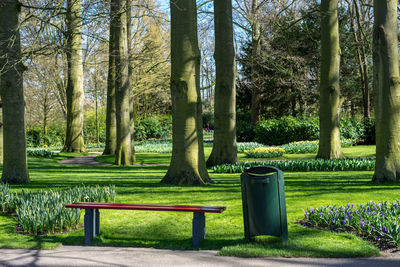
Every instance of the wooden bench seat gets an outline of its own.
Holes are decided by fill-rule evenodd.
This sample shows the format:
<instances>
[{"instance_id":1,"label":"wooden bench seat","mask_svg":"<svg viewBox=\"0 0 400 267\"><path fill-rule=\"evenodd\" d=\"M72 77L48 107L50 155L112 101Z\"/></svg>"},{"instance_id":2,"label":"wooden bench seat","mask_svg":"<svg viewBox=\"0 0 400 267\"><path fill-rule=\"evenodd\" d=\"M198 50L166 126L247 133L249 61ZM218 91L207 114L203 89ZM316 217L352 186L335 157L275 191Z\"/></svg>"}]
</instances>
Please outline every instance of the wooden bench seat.
<instances>
[{"instance_id":1,"label":"wooden bench seat","mask_svg":"<svg viewBox=\"0 0 400 267\"><path fill-rule=\"evenodd\" d=\"M99 209L129 210L163 211L193 212L192 231L192 240L194 248L198 248L201 239L205 238L205 213L222 213L227 207L215 206L203 206L181 205L169 205L147 204L134 204L112 203L82 202L77 202L64 206L67 208L72 208L85 209L84 226L85 230L85 245L90 245L91 240L98 234L100 233L100 214Z\"/></svg>"}]
</instances>

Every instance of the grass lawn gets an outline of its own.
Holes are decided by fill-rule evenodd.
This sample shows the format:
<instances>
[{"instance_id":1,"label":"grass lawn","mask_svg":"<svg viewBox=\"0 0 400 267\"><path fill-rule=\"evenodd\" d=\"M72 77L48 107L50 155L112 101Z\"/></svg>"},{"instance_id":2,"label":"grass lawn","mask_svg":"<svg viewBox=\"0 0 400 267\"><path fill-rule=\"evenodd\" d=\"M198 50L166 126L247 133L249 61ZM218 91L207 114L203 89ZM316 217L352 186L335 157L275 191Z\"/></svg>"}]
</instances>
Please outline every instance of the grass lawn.
<instances>
[{"instance_id":1,"label":"grass lawn","mask_svg":"<svg viewBox=\"0 0 400 267\"><path fill-rule=\"evenodd\" d=\"M14 191L28 190L37 191L41 189L66 188L82 184L91 185L104 185L115 184L117 192L116 202L136 203L212 205L226 206L227 210L221 214L206 214L207 236L200 244L200 249L218 249L221 255L250 256L272 256L349 257L378 255L379 251L374 246L358 237L350 234L309 229L295 223L304 216L304 210L310 206L315 207L332 203L340 204L392 200L398 198L400 191L400 185L376 184L371 182L372 172L331 172L285 173L286 194L289 234L289 245L283 246L274 238L260 237L254 242L246 244L243 240L243 225L239 174L210 174L215 183L204 186L189 186L179 187L159 183L166 171L168 166L133 166L129 167L107 166L92 166L88 167L58 164L56 159L29 158L29 165L31 181L28 185L12 185ZM191 249L191 213L166 212L101 210L101 233L91 244L101 246L123 246L177 249ZM67 233L34 237L15 233L16 221L13 216L0 214L0 248L54 248L61 244L83 245L84 241L83 229ZM139 153L137 159L143 159L144 163L169 163L168 154L156 154L152 157L146 153ZM365 155L374 149L358 147L364 149ZM362 152L346 149L346 154Z\"/></svg>"}]
</instances>

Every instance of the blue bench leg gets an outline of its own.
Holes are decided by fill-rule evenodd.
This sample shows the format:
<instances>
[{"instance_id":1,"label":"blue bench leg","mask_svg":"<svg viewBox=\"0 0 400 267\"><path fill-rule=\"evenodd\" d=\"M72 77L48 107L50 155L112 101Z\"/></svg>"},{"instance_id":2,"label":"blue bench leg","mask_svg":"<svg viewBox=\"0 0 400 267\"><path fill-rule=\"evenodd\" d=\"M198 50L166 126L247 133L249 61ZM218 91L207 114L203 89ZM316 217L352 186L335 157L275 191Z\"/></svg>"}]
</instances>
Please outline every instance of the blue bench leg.
<instances>
[{"instance_id":1,"label":"blue bench leg","mask_svg":"<svg viewBox=\"0 0 400 267\"><path fill-rule=\"evenodd\" d=\"M192 234L192 239L194 249L199 247L200 240L205 238L206 231L205 230L205 214L201 212L194 212L193 215Z\"/></svg>"},{"instance_id":2,"label":"blue bench leg","mask_svg":"<svg viewBox=\"0 0 400 267\"><path fill-rule=\"evenodd\" d=\"M94 212L95 210L95 235L101 234L100 233L100 214L99 209L95 209Z\"/></svg>"},{"instance_id":3,"label":"blue bench leg","mask_svg":"<svg viewBox=\"0 0 400 267\"><path fill-rule=\"evenodd\" d=\"M96 225L95 210L91 209L85 209L84 223L85 241L85 245L90 245L91 240L93 239L95 235Z\"/></svg>"}]
</instances>

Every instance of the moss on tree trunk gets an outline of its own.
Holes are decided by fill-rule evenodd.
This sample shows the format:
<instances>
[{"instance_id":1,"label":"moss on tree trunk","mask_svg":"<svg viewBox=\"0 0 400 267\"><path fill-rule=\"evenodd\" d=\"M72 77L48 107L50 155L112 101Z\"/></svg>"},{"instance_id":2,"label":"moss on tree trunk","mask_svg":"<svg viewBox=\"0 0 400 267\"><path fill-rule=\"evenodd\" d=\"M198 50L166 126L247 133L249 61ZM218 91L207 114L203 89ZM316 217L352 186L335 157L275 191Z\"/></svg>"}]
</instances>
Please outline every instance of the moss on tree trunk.
<instances>
[{"instance_id":1,"label":"moss on tree trunk","mask_svg":"<svg viewBox=\"0 0 400 267\"><path fill-rule=\"evenodd\" d=\"M373 180L381 182L387 181L391 182L395 182L399 180L400 172L400 99L398 41L397 0L374 0L374 21L373 44L374 79L375 101L376 133L376 165Z\"/></svg>"},{"instance_id":2,"label":"moss on tree trunk","mask_svg":"<svg viewBox=\"0 0 400 267\"><path fill-rule=\"evenodd\" d=\"M173 149L171 162L167 173L161 182L183 185L183 184L201 184L212 182L208 175L204 158L202 127L202 114L200 90L199 75L200 65L200 52L198 47L197 32L197 12L195 0L178 1L170 0L171 12L171 85L173 128Z\"/></svg>"},{"instance_id":3,"label":"moss on tree trunk","mask_svg":"<svg viewBox=\"0 0 400 267\"><path fill-rule=\"evenodd\" d=\"M338 0L321 0L321 56L320 79L320 109L319 113L320 125L320 138L317 158L331 159L336 158L342 158L343 154L341 149L339 125L340 92L339 85L340 50L339 43L338 10Z\"/></svg>"},{"instance_id":4,"label":"moss on tree trunk","mask_svg":"<svg viewBox=\"0 0 400 267\"><path fill-rule=\"evenodd\" d=\"M26 148L25 123L24 122L25 104L23 90L23 72L25 68L21 61L21 52L19 26L18 16L20 11L19 2L15 0L4 0L0 2L0 91L2 102L3 125L4 127L3 136L4 144L3 153L4 157L1 181L5 183L17 184L29 182L29 177L27 165Z\"/></svg>"},{"instance_id":5,"label":"moss on tree trunk","mask_svg":"<svg viewBox=\"0 0 400 267\"><path fill-rule=\"evenodd\" d=\"M236 101L235 78L235 56L233 38L232 9L232 4L231 0L220 0L214 1L215 33L215 52L214 56L216 65L216 79L214 113L215 111L214 142L211 154L207 161L207 166L211 166L223 164L232 164L237 162L236 129Z\"/></svg>"},{"instance_id":6,"label":"moss on tree trunk","mask_svg":"<svg viewBox=\"0 0 400 267\"><path fill-rule=\"evenodd\" d=\"M84 99L83 78L82 47L82 29L81 6L80 0L67 0L67 45L68 79L66 92L67 104L67 123L65 144L63 150L65 152L84 152L85 150L83 135L83 103Z\"/></svg>"}]
</instances>

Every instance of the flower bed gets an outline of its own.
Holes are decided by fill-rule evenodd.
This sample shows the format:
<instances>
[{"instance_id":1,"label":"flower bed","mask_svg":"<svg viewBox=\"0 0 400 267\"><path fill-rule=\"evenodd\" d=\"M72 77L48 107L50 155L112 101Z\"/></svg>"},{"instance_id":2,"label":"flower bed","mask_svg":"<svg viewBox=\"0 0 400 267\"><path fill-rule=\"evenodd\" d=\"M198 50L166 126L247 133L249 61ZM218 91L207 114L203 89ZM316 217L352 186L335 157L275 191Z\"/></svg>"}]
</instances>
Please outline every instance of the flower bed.
<instances>
[{"instance_id":1,"label":"flower bed","mask_svg":"<svg viewBox=\"0 0 400 267\"><path fill-rule=\"evenodd\" d=\"M93 187L79 186L71 189L61 190L57 190L41 191L37 193L25 192L18 194L12 193L9 186L0 183L0 207L2 212L17 213L18 223L23 232L36 235L38 234L60 232L78 227L80 216L80 211L76 209L65 209L64 204L76 202L105 202L114 200L116 193L114 186L104 187Z\"/></svg>"},{"instance_id":2,"label":"flower bed","mask_svg":"<svg viewBox=\"0 0 400 267\"><path fill-rule=\"evenodd\" d=\"M225 164L212 167L213 172L218 173L242 173L245 169L257 166L272 166L280 169L283 171L369 171L374 170L375 166L375 159L365 159L359 158L357 159L341 159L325 160L321 159L307 160L288 160L264 161L246 162L242 162L235 164Z\"/></svg>"},{"instance_id":3,"label":"flower bed","mask_svg":"<svg viewBox=\"0 0 400 267\"><path fill-rule=\"evenodd\" d=\"M313 141L302 141L294 142L280 146L282 148L289 154L304 153L315 153L318 151L319 145L319 140L315 140ZM348 147L352 146L356 144L356 140L354 139L343 139L345 140L341 140L341 146L344 147Z\"/></svg>"},{"instance_id":4,"label":"flower bed","mask_svg":"<svg viewBox=\"0 0 400 267\"><path fill-rule=\"evenodd\" d=\"M246 150L245 153L246 157L251 158L272 158L281 157L285 152L286 151L282 148L278 147L261 147L254 149L250 150Z\"/></svg>"},{"instance_id":5,"label":"flower bed","mask_svg":"<svg viewBox=\"0 0 400 267\"><path fill-rule=\"evenodd\" d=\"M316 209L310 208L305 211L305 221L306 225L317 226L328 228L332 230L343 231L351 231L374 240L392 244L398 246L400 245L400 214L399 201L393 202L385 202L381 203L369 202L365 204L355 205L349 203L345 206L329 205L317 208Z\"/></svg>"}]
</instances>

